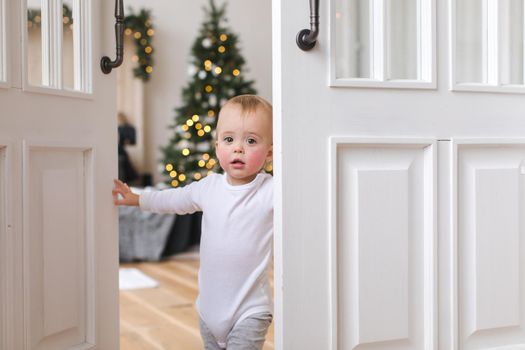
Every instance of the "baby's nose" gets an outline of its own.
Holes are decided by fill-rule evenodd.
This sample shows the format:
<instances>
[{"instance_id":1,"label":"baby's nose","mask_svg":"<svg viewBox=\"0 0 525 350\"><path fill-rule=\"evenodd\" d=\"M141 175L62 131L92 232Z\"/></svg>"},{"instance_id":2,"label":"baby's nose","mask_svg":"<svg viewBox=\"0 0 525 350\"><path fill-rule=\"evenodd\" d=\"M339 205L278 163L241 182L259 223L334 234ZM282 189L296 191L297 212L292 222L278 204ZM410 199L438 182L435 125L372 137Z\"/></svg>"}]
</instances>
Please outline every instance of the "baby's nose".
<instances>
[{"instance_id":1,"label":"baby's nose","mask_svg":"<svg viewBox=\"0 0 525 350\"><path fill-rule=\"evenodd\" d=\"M236 153L243 153L243 149L242 145L239 144L235 146L234 151Z\"/></svg>"}]
</instances>

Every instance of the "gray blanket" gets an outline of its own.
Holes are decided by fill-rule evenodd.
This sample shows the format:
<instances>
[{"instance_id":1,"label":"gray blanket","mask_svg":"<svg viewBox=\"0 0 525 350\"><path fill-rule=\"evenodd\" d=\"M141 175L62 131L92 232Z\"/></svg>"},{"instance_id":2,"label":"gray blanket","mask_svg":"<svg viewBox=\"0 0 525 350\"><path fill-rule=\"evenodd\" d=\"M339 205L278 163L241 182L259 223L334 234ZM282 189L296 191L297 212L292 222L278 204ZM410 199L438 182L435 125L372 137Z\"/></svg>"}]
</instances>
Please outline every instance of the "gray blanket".
<instances>
[{"instance_id":1,"label":"gray blanket","mask_svg":"<svg viewBox=\"0 0 525 350\"><path fill-rule=\"evenodd\" d=\"M138 207L124 207L119 207L119 256L121 262L127 262L139 260L148 261L155 261L160 259L176 217L176 215L159 214L141 211Z\"/></svg>"}]
</instances>

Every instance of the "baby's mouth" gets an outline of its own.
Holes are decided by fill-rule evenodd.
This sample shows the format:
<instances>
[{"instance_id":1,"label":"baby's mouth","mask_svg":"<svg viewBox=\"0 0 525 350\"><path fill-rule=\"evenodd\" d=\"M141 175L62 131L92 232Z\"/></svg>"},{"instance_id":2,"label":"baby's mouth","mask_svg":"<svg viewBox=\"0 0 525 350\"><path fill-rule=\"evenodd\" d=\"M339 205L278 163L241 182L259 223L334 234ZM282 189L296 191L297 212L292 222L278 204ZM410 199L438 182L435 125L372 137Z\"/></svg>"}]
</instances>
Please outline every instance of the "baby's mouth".
<instances>
[{"instance_id":1,"label":"baby's mouth","mask_svg":"<svg viewBox=\"0 0 525 350\"><path fill-rule=\"evenodd\" d=\"M230 163L236 165L241 165L246 164L240 159L235 159Z\"/></svg>"}]
</instances>

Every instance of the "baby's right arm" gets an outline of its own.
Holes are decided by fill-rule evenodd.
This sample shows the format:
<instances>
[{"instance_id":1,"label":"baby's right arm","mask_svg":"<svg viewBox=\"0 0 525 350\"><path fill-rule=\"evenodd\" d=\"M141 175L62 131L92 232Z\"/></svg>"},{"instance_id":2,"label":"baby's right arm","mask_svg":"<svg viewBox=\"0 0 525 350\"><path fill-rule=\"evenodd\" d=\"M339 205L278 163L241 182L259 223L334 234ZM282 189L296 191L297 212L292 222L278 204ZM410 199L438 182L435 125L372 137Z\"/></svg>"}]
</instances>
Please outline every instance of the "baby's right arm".
<instances>
[{"instance_id":1,"label":"baby's right arm","mask_svg":"<svg viewBox=\"0 0 525 350\"><path fill-rule=\"evenodd\" d=\"M133 193L128 185L119 180L115 179L114 182L114 187L112 191L115 206L116 205L139 206L139 195ZM122 197L122 199L118 198L119 193Z\"/></svg>"}]
</instances>

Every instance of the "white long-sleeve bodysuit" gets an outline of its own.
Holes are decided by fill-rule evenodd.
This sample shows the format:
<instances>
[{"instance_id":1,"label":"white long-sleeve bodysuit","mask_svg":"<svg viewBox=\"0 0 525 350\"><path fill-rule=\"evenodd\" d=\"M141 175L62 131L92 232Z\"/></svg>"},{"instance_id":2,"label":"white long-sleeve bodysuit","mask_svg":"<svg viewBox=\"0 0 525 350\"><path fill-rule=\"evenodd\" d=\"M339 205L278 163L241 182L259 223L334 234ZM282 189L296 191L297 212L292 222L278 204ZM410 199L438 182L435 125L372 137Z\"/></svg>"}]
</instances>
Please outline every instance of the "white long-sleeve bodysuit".
<instances>
[{"instance_id":1,"label":"white long-sleeve bodysuit","mask_svg":"<svg viewBox=\"0 0 525 350\"><path fill-rule=\"evenodd\" d=\"M272 258L273 234L273 179L270 175L260 173L253 181L245 185L233 186L227 182L226 175L212 174L201 180L181 188L154 192L145 192L140 195L140 209L155 212L185 214L203 210L202 229L200 248L199 294L197 301L197 309L201 317L221 347L225 347L227 336L235 324L248 316L261 312L273 312L273 306L267 271Z\"/></svg>"}]
</instances>

